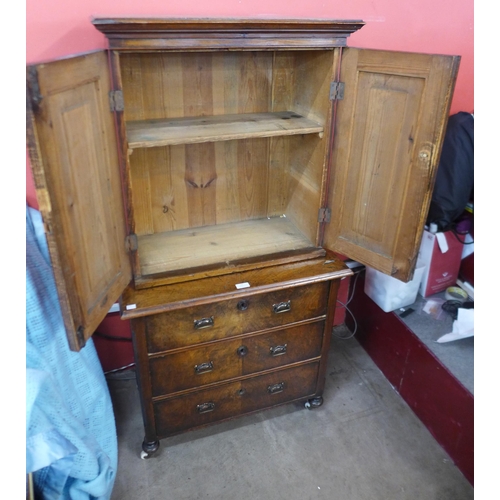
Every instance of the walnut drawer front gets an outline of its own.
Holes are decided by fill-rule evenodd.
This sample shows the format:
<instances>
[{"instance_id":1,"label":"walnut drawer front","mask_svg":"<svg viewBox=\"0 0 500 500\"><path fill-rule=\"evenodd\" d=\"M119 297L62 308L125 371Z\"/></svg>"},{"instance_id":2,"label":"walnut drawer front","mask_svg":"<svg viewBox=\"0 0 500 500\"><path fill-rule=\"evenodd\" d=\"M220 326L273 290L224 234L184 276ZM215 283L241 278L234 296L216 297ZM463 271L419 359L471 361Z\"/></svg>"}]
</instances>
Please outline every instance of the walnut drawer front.
<instances>
[{"instance_id":1,"label":"walnut drawer front","mask_svg":"<svg viewBox=\"0 0 500 500\"><path fill-rule=\"evenodd\" d=\"M203 345L151 358L150 369L153 397L164 395L208 384L255 373L321 356L324 326L324 321L317 321L288 328Z\"/></svg>"},{"instance_id":2,"label":"walnut drawer front","mask_svg":"<svg viewBox=\"0 0 500 500\"><path fill-rule=\"evenodd\" d=\"M292 368L289 368L231 383L224 384L214 387L180 396L159 401L154 403L154 409L156 432L160 438L197 427L202 426L254 411L259 410L298 399L309 397L315 395L317 380L319 361Z\"/></svg>"},{"instance_id":3,"label":"walnut drawer front","mask_svg":"<svg viewBox=\"0 0 500 500\"><path fill-rule=\"evenodd\" d=\"M144 319L146 325L148 353L154 353L174 349L280 326L326 315L329 282L311 284L229 300L217 301L201 305L179 309L149 316Z\"/></svg>"}]
</instances>

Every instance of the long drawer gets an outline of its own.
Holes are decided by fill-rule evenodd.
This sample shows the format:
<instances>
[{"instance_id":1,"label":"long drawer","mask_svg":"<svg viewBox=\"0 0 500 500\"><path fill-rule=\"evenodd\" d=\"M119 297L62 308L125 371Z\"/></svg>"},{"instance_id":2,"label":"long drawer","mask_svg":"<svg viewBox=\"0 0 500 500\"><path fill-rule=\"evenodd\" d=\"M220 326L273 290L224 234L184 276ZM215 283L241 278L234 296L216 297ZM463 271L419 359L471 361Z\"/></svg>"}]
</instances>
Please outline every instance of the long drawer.
<instances>
[{"instance_id":1,"label":"long drawer","mask_svg":"<svg viewBox=\"0 0 500 500\"><path fill-rule=\"evenodd\" d=\"M222 339L275 327L283 326L298 321L322 317L326 315L329 282L321 282L316 284L302 286L230 300L225 300L171 311L164 313L152 315L146 318L147 348L150 354Z\"/></svg>"},{"instance_id":2,"label":"long drawer","mask_svg":"<svg viewBox=\"0 0 500 500\"><path fill-rule=\"evenodd\" d=\"M153 396L160 396L204 385L280 367L289 364L314 358L321 355L324 325L324 321L316 321L288 328L211 343L151 358L150 367Z\"/></svg>"},{"instance_id":3,"label":"long drawer","mask_svg":"<svg viewBox=\"0 0 500 500\"><path fill-rule=\"evenodd\" d=\"M156 432L159 438L254 411L267 408L294 400L313 396L316 392L319 362L313 362L301 366L285 369L235 382L219 385L183 395L154 402L154 413Z\"/></svg>"}]
</instances>

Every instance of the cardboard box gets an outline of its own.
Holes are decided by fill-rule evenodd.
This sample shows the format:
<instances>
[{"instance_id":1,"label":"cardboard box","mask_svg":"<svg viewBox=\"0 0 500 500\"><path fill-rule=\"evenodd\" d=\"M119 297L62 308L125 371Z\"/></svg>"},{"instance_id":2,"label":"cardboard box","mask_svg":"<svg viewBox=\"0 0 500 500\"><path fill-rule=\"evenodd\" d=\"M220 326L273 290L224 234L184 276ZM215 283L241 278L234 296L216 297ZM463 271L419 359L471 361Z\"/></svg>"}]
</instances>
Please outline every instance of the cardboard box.
<instances>
[{"instance_id":1,"label":"cardboard box","mask_svg":"<svg viewBox=\"0 0 500 500\"><path fill-rule=\"evenodd\" d=\"M443 291L447 288L456 284L460 267L463 245L451 231L440 233L434 233L424 230L419 255L419 260L424 263L426 267L420 286L419 292L424 298Z\"/></svg>"}]
</instances>

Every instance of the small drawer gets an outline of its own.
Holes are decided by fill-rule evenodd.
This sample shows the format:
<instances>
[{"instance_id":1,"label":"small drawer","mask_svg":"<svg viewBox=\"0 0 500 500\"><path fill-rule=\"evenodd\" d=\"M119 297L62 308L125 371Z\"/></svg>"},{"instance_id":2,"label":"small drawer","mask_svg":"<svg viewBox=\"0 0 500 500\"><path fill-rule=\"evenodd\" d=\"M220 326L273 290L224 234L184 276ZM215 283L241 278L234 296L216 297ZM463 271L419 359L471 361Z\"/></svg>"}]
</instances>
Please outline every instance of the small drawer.
<instances>
[{"instance_id":1,"label":"small drawer","mask_svg":"<svg viewBox=\"0 0 500 500\"><path fill-rule=\"evenodd\" d=\"M172 311L145 317L148 352L154 353L221 339L274 327L284 326L302 320L317 318L326 315L329 282L322 282L311 285L302 286L256 295L223 301L215 301L211 303Z\"/></svg>"},{"instance_id":2,"label":"small drawer","mask_svg":"<svg viewBox=\"0 0 500 500\"><path fill-rule=\"evenodd\" d=\"M205 425L280 404L297 399L310 397L314 395L316 391L319 361L293 368L286 369L236 382L221 385L185 395L164 400L154 403L155 422L157 435L161 438L189 429Z\"/></svg>"},{"instance_id":3,"label":"small drawer","mask_svg":"<svg viewBox=\"0 0 500 500\"><path fill-rule=\"evenodd\" d=\"M150 370L153 396L160 396L204 385L258 372L317 357L321 355L324 325L324 321L315 322L241 338L207 344L189 349L164 355L150 359Z\"/></svg>"}]
</instances>

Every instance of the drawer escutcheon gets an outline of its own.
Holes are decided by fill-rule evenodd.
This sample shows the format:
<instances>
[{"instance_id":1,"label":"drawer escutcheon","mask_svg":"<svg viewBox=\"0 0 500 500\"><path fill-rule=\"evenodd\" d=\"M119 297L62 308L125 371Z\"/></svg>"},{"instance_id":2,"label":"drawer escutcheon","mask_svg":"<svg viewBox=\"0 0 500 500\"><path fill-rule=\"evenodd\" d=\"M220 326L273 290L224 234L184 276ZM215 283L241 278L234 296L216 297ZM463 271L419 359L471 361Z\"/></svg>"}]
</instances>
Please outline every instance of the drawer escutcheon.
<instances>
[{"instance_id":1,"label":"drawer escutcheon","mask_svg":"<svg viewBox=\"0 0 500 500\"><path fill-rule=\"evenodd\" d=\"M245 299L238 301L237 305L236 306L239 311L245 311L248 309L249 305L249 300Z\"/></svg>"},{"instance_id":2,"label":"drawer escutcheon","mask_svg":"<svg viewBox=\"0 0 500 500\"><path fill-rule=\"evenodd\" d=\"M238 347L237 351L237 355L241 357L243 357L247 355L248 354L248 350L247 346L243 345L239 347Z\"/></svg>"}]
</instances>

